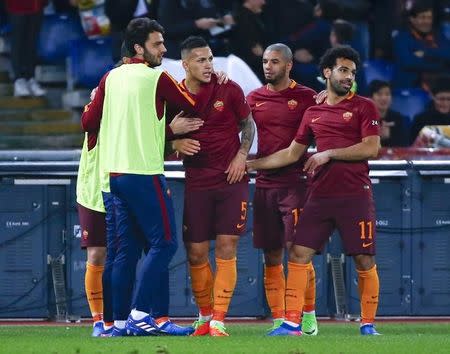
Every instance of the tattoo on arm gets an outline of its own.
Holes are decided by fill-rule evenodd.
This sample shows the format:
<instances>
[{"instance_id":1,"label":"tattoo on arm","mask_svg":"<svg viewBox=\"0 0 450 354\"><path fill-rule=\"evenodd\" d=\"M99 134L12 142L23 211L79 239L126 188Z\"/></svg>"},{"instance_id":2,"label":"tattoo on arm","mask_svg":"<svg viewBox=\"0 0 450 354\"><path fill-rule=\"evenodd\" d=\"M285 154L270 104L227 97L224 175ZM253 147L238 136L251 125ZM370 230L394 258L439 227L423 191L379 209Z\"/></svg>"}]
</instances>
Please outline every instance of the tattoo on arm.
<instances>
[{"instance_id":1,"label":"tattoo on arm","mask_svg":"<svg viewBox=\"0 0 450 354\"><path fill-rule=\"evenodd\" d=\"M246 155L247 155L252 145L255 133L255 125L251 112L248 117L239 123L239 127L242 133L241 137L241 141L240 152Z\"/></svg>"}]
</instances>

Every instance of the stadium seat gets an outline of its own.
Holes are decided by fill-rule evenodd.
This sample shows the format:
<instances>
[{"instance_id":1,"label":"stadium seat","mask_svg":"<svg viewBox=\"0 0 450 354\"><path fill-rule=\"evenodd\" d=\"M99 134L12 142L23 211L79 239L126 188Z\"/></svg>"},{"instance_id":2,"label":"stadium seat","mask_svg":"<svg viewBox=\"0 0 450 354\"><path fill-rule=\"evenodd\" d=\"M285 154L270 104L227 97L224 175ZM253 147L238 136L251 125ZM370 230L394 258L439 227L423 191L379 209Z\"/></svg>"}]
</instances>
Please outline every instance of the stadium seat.
<instances>
[{"instance_id":1,"label":"stadium seat","mask_svg":"<svg viewBox=\"0 0 450 354\"><path fill-rule=\"evenodd\" d=\"M111 41L109 37L104 39L97 39L93 40L85 39L78 40L71 42L68 60L68 88L71 89L78 87L93 88L97 86L100 80L107 71L113 68L114 64L111 52Z\"/></svg>"},{"instance_id":2,"label":"stadium seat","mask_svg":"<svg viewBox=\"0 0 450 354\"><path fill-rule=\"evenodd\" d=\"M363 63L363 71L364 83L367 87L371 81L376 80L381 80L391 82L393 78L394 68L394 64L384 60L375 59L371 60L368 60Z\"/></svg>"},{"instance_id":3,"label":"stadium seat","mask_svg":"<svg viewBox=\"0 0 450 354\"><path fill-rule=\"evenodd\" d=\"M450 22L444 22L441 24L441 28L442 32L446 39L450 41Z\"/></svg>"},{"instance_id":4,"label":"stadium seat","mask_svg":"<svg viewBox=\"0 0 450 354\"><path fill-rule=\"evenodd\" d=\"M64 64L69 51L70 41L80 39L86 37L81 26L80 20L78 16L68 15L60 15L45 15L43 21L38 42L38 56L47 64Z\"/></svg>"},{"instance_id":5,"label":"stadium seat","mask_svg":"<svg viewBox=\"0 0 450 354\"><path fill-rule=\"evenodd\" d=\"M408 117L411 121L415 115L423 111L428 103L429 103L431 98L427 92L421 89L417 88L410 88L408 89L395 89L393 92L392 109L399 112Z\"/></svg>"}]
</instances>

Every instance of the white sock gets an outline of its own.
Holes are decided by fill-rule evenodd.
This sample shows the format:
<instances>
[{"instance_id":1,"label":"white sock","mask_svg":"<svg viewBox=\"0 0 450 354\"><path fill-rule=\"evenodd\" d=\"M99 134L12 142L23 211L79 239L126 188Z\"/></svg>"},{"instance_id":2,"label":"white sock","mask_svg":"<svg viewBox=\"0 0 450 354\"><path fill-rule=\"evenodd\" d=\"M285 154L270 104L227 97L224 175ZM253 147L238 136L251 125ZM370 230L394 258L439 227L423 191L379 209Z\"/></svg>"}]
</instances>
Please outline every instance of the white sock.
<instances>
[{"instance_id":1,"label":"white sock","mask_svg":"<svg viewBox=\"0 0 450 354\"><path fill-rule=\"evenodd\" d=\"M212 319L212 315L206 315L208 316L202 315L199 313L198 319L201 321L205 321L206 322L211 320Z\"/></svg>"},{"instance_id":2,"label":"white sock","mask_svg":"<svg viewBox=\"0 0 450 354\"><path fill-rule=\"evenodd\" d=\"M311 310L313 311L304 311L303 314L308 314L315 315L315 313L316 315L315 310Z\"/></svg>"},{"instance_id":3,"label":"white sock","mask_svg":"<svg viewBox=\"0 0 450 354\"><path fill-rule=\"evenodd\" d=\"M284 323L285 323L291 326L296 328L299 327L299 324L295 323L294 322L285 320Z\"/></svg>"},{"instance_id":4,"label":"white sock","mask_svg":"<svg viewBox=\"0 0 450 354\"><path fill-rule=\"evenodd\" d=\"M215 320L211 320L210 325L210 327L219 326L224 326L224 322Z\"/></svg>"},{"instance_id":5,"label":"white sock","mask_svg":"<svg viewBox=\"0 0 450 354\"><path fill-rule=\"evenodd\" d=\"M109 325L104 325L104 330L108 330L112 328L113 326L114 325L107 326Z\"/></svg>"},{"instance_id":6,"label":"white sock","mask_svg":"<svg viewBox=\"0 0 450 354\"><path fill-rule=\"evenodd\" d=\"M136 320L140 320L149 315L148 313L134 309L132 309L130 314L133 319Z\"/></svg>"},{"instance_id":7,"label":"white sock","mask_svg":"<svg viewBox=\"0 0 450 354\"><path fill-rule=\"evenodd\" d=\"M126 321L115 320L114 322L114 326L119 329L124 329L126 324Z\"/></svg>"}]
</instances>

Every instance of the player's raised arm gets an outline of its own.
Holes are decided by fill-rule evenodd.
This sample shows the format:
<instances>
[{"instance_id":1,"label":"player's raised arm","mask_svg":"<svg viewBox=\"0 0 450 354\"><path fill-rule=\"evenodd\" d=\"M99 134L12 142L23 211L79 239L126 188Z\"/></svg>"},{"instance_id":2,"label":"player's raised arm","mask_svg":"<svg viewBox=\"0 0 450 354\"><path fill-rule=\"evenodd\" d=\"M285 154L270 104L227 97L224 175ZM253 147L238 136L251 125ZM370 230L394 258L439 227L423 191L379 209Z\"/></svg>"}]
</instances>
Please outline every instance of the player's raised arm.
<instances>
[{"instance_id":1,"label":"player's raised arm","mask_svg":"<svg viewBox=\"0 0 450 354\"><path fill-rule=\"evenodd\" d=\"M300 144L293 140L288 148L283 149L263 158L247 161L247 170L250 172L256 170L266 169L270 169L282 167L289 165L299 160L301 156L306 152L307 146L302 144Z\"/></svg>"}]
</instances>

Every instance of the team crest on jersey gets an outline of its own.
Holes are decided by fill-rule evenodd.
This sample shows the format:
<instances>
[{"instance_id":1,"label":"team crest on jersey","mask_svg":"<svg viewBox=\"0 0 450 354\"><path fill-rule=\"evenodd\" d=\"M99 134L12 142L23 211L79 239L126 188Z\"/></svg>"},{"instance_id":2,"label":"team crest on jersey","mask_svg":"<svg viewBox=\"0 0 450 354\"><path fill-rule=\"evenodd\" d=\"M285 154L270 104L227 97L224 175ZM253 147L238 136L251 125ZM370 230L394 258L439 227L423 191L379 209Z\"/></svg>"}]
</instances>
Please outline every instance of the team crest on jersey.
<instances>
[{"instance_id":1,"label":"team crest on jersey","mask_svg":"<svg viewBox=\"0 0 450 354\"><path fill-rule=\"evenodd\" d=\"M290 110L296 110L294 109L298 106L298 102L296 100L292 99L290 100L289 100L287 104L288 104L289 111Z\"/></svg>"},{"instance_id":2,"label":"team crest on jersey","mask_svg":"<svg viewBox=\"0 0 450 354\"><path fill-rule=\"evenodd\" d=\"M82 235L83 240L87 240L88 236L88 232L87 230L83 230Z\"/></svg>"},{"instance_id":3,"label":"team crest on jersey","mask_svg":"<svg viewBox=\"0 0 450 354\"><path fill-rule=\"evenodd\" d=\"M213 105L216 110L220 112L222 112L224 109L224 102L220 100L218 100L213 104L215 105Z\"/></svg>"},{"instance_id":4,"label":"team crest on jersey","mask_svg":"<svg viewBox=\"0 0 450 354\"><path fill-rule=\"evenodd\" d=\"M343 118L347 123L352 117L353 113L352 112L348 112L348 111L343 114Z\"/></svg>"}]
</instances>

